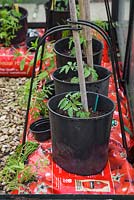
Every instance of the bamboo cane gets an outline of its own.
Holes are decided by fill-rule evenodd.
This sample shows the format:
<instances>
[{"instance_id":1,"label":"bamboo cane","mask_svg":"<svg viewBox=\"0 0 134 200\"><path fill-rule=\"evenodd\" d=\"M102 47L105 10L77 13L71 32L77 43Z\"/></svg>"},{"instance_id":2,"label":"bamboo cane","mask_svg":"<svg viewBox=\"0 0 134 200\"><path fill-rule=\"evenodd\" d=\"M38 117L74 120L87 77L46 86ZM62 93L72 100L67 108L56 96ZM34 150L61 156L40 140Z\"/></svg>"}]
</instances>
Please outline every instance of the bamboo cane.
<instances>
[{"instance_id":1,"label":"bamboo cane","mask_svg":"<svg viewBox=\"0 0 134 200\"><path fill-rule=\"evenodd\" d=\"M84 110L88 112L88 107L87 98L86 89L84 73L82 57L82 54L80 42L79 35L78 31L73 31L73 36L75 45L76 53L76 59L78 67L79 84L80 86L81 101L83 105L84 109ZM71 19L73 22L77 22L77 16L76 9L75 0L69 0L70 15Z\"/></svg>"}]
</instances>

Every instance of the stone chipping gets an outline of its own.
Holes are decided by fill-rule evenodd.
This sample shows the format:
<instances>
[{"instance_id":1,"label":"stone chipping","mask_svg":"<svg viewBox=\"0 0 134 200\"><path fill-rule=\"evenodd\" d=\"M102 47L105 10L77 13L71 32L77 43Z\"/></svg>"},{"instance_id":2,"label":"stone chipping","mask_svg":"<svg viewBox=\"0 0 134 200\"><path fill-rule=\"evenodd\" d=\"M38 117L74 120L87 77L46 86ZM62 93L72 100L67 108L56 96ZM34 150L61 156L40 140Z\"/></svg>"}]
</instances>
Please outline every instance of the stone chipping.
<instances>
[{"instance_id":1,"label":"stone chipping","mask_svg":"<svg viewBox=\"0 0 134 200\"><path fill-rule=\"evenodd\" d=\"M25 82L27 78L16 78L4 77L0 77L0 170L2 170L9 155L13 153L16 148L17 145L19 144L22 137L23 132L24 128L24 123L26 110L19 105L18 96L18 90ZM0 185L0 194L6 193L5 192L4 187Z\"/></svg>"}]
</instances>

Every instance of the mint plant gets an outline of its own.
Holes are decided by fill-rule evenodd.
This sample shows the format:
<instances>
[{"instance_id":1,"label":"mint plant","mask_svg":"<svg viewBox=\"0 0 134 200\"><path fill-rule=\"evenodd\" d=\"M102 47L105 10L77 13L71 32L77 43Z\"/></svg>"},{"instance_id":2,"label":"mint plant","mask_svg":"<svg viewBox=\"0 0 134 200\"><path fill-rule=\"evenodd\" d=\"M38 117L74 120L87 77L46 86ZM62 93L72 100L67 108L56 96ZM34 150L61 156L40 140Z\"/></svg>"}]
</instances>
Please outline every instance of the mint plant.
<instances>
[{"instance_id":1,"label":"mint plant","mask_svg":"<svg viewBox=\"0 0 134 200\"><path fill-rule=\"evenodd\" d=\"M80 92L73 93L69 92L71 93L66 94L66 96L59 102L58 107L62 112L70 117L85 118L89 118L90 116L90 112L88 112L84 111L84 109L80 99L81 99L80 94Z\"/></svg>"}]
</instances>

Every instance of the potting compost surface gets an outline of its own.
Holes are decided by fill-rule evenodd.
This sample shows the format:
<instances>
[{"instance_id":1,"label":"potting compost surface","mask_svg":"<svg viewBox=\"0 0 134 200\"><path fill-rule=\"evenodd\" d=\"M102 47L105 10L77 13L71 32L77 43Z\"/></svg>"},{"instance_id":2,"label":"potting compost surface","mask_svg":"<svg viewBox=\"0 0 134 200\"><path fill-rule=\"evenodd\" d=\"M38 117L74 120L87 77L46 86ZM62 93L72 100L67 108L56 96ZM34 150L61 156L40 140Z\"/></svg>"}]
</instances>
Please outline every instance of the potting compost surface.
<instances>
[{"instance_id":1,"label":"potting compost surface","mask_svg":"<svg viewBox=\"0 0 134 200\"><path fill-rule=\"evenodd\" d=\"M112 75L110 79L109 90L109 96L115 103L116 107L113 116L111 132L109 146L109 158L106 166L104 170L100 173L96 175L88 176L81 176L69 173L65 171L52 161L52 156L51 139L43 143L39 143L39 146L37 150L29 156L28 161L28 165L32 166L32 170L36 173L37 180L27 184L20 186L19 189L14 190L9 194L134 194L134 185L133 180L134 174L134 170L131 164L129 164L126 158L126 153L123 147L122 142L122 136L120 126L119 116L117 103L115 90L113 77ZM134 145L133 139L130 136L131 130L131 126L129 114L127 104L127 100L123 93L123 92L120 88L119 91L121 102L122 113L125 126L127 143L130 147ZM4 60L0 60L1 64L0 72L4 75L8 74L12 75L11 70L9 74L8 68L4 67L5 64L9 65L10 59L13 60L13 55L5 57L3 56L14 50L6 48L7 49L1 48L0 52L3 51L3 53L0 58ZM108 50L104 48L103 56L102 65L112 71L111 62L107 56ZM35 141L32 134L27 130L27 141ZM29 114L29 122L28 127L33 121L32 117ZM16 70L17 73L17 67Z\"/></svg>"}]
</instances>

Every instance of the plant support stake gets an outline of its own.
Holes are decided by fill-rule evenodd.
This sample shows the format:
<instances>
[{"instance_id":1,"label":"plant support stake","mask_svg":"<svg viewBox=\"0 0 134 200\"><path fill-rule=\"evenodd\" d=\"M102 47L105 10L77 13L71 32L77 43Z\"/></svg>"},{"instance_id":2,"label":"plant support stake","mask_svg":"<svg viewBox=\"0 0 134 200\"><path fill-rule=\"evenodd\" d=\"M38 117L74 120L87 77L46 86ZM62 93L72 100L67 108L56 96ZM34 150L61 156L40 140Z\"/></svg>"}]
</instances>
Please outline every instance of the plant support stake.
<instances>
[{"instance_id":1,"label":"plant support stake","mask_svg":"<svg viewBox=\"0 0 134 200\"><path fill-rule=\"evenodd\" d=\"M76 59L78 67L78 71L79 81L80 87L81 99L84 109L84 110L88 112L88 107L87 98L86 89L84 73L82 57L82 54L80 42L79 35L78 31L73 31L73 36L75 45L76 53ZM77 22L77 18L76 9L75 0L69 0L70 13L71 21L73 22Z\"/></svg>"},{"instance_id":2,"label":"plant support stake","mask_svg":"<svg viewBox=\"0 0 134 200\"><path fill-rule=\"evenodd\" d=\"M93 68L93 58L92 43L92 37L91 30L90 28L86 26L84 29L85 29L86 43L87 43L86 46L87 46L86 48L86 52L87 62L88 66ZM90 0L84 0L84 4L83 5L85 14L84 17L85 17L84 20L90 21Z\"/></svg>"}]
</instances>

